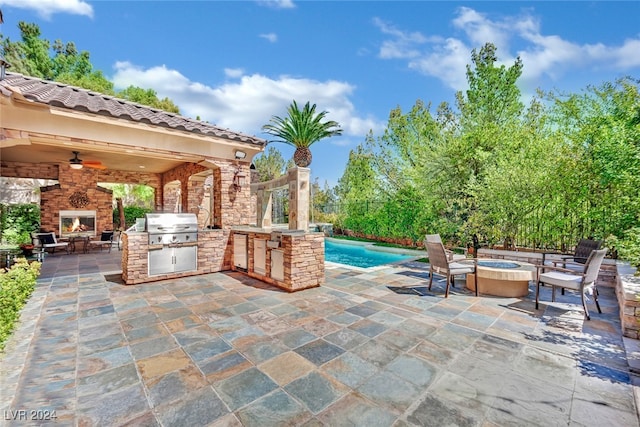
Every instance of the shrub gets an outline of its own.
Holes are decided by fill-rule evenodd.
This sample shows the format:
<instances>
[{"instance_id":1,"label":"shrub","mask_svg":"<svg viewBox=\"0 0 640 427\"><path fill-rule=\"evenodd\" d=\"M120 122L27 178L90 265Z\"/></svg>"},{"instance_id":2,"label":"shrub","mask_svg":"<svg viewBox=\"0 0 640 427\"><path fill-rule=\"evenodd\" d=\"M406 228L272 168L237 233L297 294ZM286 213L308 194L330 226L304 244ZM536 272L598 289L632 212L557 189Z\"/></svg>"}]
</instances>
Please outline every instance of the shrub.
<instances>
[{"instance_id":1,"label":"shrub","mask_svg":"<svg viewBox=\"0 0 640 427\"><path fill-rule=\"evenodd\" d=\"M623 237L618 240L618 251L621 258L627 261L637 269L636 274L640 276L640 227L635 227L625 231Z\"/></svg>"},{"instance_id":2,"label":"shrub","mask_svg":"<svg viewBox=\"0 0 640 427\"><path fill-rule=\"evenodd\" d=\"M40 210L38 205L34 204L28 204L6 205L2 204L0 207L1 212L0 217L0 230L2 234L2 242L12 244L31 243L31 232L38 231L40 224Z\"/></svg>"},{"instance_id":3,"label":"shrub","mask_svg":"<svg viewBox=\"0 0 640 427\"><path fill-rule=\"evenodd\" d=\"M113 218L114 224L116 228L121 228L125 230L135 224L137 218L144 218L145 214L148 213L153 212L153 210L136 206L128 206L124 208L125 220L126 224L124 226L120 224L120 220L118 210L116 209L113 210Z\"/></svg>"},{"instance_id":4,"label":"shrub","mask_svg":"<svg viewBox=\"0 0 640 427\"><path fill-rule=\"evenodd\" d=\"M32 293L35 287L36 280L39 274L41 265L38 261L30 264L23 258L18 258L17 262L7 271L0 273L0 350L4 349L5 343L7 339L13 331L15 324L19 317L20 311Z\"/></svg>"}]
</instances>

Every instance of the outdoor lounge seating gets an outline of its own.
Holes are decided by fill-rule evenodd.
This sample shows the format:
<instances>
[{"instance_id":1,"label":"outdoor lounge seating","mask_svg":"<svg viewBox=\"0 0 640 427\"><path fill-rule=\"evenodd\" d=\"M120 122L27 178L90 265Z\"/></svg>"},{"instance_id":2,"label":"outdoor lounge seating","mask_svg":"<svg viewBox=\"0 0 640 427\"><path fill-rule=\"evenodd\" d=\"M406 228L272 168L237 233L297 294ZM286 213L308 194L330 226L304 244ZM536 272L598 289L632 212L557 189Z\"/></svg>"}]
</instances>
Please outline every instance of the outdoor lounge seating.
<instances>
[{"instance_id":1,"label":"outdoor lounge seating","mask_svg":"<svg viewBox=\"0 0 640 427\"><path fill-rule=\"evenodd\" d=\"M593 294L594 300L599 313L602 313L598 300L598 291L596 286L596 282L601 265L607 251L607 248L599 250L592 250L585 263L581 272L574 269L569 269L556 266L538 265L538 276L536 288L536 309L538 309L539 303L540 286L543 284L552 286L552 302L555 301L555 288L570 289L580 292L583 307L587 320L591 320L586 303L586 298L585 293L589 292Z\"/></svg>"},{"instance_id":2,"label":"outdoor lounge seating","mask_svg":"<svg viewBox=\"0 0 640 427\"><path fill-rule=\"evenodd\" d=\"M91 240L87 243L89 243L89 251L93 248L97 248L99 247L101 251L106 247L110 253L114 236L114 231L103 231L101 233L100 240Z\"/></svg>"},{"instance_id":3,"label":"outdoor lounge seating","mask_svg":"<svg viewBox=\"0 0 640 427\"><path fill-rule=\"evenodd\" d=\"M69 242L60 242L58 241L54 232L47 232L45 233L32 233L32 240L35 247L45 250L45 251L50 249L52 254L55 252L56 248L62 248L69 254Z\"/></svg>"},{"instance_id":4,"label":"outdoor lounge seating","mask_svg":"<svg viewBox=\"0 0 640 427\"><path fill-rule=\"evenodd\" d=\"M431 242L427 240L425 243L428 255L430 268L430 275L428 289L431 290L432 283L434 274L442 275L446 277L446 282L445 299L449 294L449 285L453 285L455 275L467 274L475 272L475 259L471 259L466 263L462 263L448 259L450 258L441 242ZM478 294L478 287L476 282L475 291L477 297Z\"/></svg>"}]
</instances>

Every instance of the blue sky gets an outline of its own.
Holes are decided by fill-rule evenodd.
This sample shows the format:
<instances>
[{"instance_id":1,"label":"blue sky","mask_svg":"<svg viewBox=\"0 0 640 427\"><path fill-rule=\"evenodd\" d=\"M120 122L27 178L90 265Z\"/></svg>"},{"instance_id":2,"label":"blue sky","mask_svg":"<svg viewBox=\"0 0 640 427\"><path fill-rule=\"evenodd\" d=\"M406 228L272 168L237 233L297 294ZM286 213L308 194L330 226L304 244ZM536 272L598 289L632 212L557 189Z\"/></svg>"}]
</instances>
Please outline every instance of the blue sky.
<instances>
[{"instance_id":1,"label":"blue sky","mask_svg":"<svg viewBox=\"0 0 640 427\"><path fill-rule=\"evenodd\" d=\"M407 112L418 98L433 105L432 111L443 101L453 103L455 91L466 89L465 71L472 50L492 41L497 47L500 61L510 66L519 55L524 65L520 86L525 99L538 88L576 92L624 76L640 77L640 2L562 2L350 1L94 1L72 0L0 0L4 18L1 33L13 40L19 40L18 21L38 23L44 39L76 42L78 49L90 51L92 63L121 89L131 85L155 89L161 97L169 97L180 107L182 115L202 119L232 130L267 138L260 128L274 115L286 116L286 107L293 101L315 103L343 128L343 136L326 139L312 146L312 175L334 186L344 171L350 150L363 141L369 130L380 136L392 108L399 107ZM293 148L274 143L287 159L292 156Z\"/></svg>"}]
</instances>

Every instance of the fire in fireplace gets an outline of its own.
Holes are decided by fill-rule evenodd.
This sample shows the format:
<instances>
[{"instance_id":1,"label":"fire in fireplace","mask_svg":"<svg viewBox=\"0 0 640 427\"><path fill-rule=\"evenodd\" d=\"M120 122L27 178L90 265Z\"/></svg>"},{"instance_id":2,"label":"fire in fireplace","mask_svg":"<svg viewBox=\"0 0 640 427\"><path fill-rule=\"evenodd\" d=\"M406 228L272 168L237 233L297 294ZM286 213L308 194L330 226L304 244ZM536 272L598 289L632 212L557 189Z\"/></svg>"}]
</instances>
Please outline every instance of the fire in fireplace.
<instances>
[{"instance_id":1,"label":"fire in fireplace","mask_svg":"<svg viewBox=\"0 0 640 427\"><path fill-rule=\"evenodd\" d=\"M60 231L59 236L64 237L81 235L90 236L96 236L96 211L79 210L77 211L60 211Z\"/></svg>"}]
</instances>

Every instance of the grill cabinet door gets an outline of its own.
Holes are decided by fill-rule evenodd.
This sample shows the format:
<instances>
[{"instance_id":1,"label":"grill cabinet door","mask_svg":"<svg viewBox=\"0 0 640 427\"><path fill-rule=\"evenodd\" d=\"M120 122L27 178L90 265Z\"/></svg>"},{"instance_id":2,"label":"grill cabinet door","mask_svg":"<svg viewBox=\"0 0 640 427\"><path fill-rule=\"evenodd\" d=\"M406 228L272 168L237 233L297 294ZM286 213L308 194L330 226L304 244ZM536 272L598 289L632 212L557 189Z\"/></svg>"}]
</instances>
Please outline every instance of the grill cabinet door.
<instances>
[{"instance_id":1,"label":"grill cabinet door","mask_svg":"<svg viewBox=\"0 0 640 427\"><path fill-rule=\"evenodd\" d=\"M248 236L245 234L241 234L235 233L234 236L233 253L234 263L235 267L241 269L245 271L247 270L247 240Z\"/></svg>"},{"instance_id":2,"label":"grill cabinet door","mask_svg":"<svg viewBox=\"0 0 640 427\"><path fill-rule=\"evenodd\" d=\"M161 249L157 249L149 250L148 255L148 266L149 276L164 274L168 273L173 272L174 268L173 261L173 252L172 248L165 247Z\"/></svg>"},{"instance_id":3,"label":"grill cabinet door","mask_svg":"<svg viewBox=\"0 0 640 427\"><path fill-rule=\"evenodd\" d=\"M261 274L266 274L266 239L254 239L254 272Z\"/></svg>"},{"instance_id":4,"label":"grill cabinet door","mask_svg":"<svg viewBox=\"0 0 640 427\"><path fill-rule=\"evenodd\" d=\"M280 249L276 250L275 249L271 251L271 278L280 281L284 281L284 251Z\"/></svg>"},{"instance_id":5,"label":"grill cabinet door","mask_svg":"<svg viewBox=\"0 0 640 427\"><path fill-rule=\"evenodd\" d=\"M184 247L174 247L174 261L175 272L192 271L197 270L197 246L188 246Z\"/></svg>"}]
</instances>

